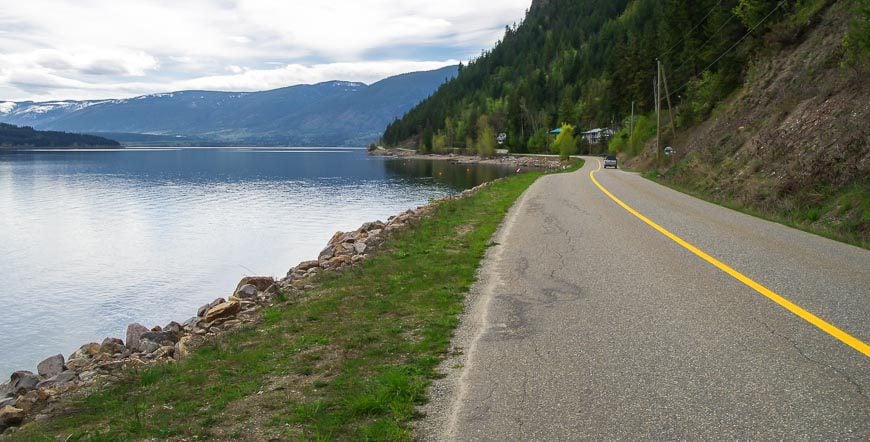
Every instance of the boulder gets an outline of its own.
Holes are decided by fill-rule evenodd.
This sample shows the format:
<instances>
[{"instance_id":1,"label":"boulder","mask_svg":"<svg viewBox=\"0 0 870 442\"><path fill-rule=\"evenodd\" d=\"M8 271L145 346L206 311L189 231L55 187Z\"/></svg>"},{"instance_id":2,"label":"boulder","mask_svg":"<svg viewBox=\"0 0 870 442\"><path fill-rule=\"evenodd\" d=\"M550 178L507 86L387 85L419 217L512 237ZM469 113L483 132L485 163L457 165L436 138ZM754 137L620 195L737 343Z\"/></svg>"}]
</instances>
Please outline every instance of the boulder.
<instances>
[{"instance_id":1,"label":"boulder","mask_svg":"<svg viewBox=\"0 0 870 442\"><path fill-rule=\"evenodd\" d=\"M184 336L177 342L174 348L174 353L173 355L176 360L180 360L186 358L190 355L191 347L190 347L192 339L190 336Z\"/></svg>"},{"instance_id":2,"label":"boulder","mask_svg":"<svg viewBox=\"0 0 870 442\"><path fill-rule=\"evenodd\" d=\"M45 380L41 382L37 385L37 389L44 388L49 388L70 383L77 379L78 375L76 372L69 370L63 372Z\"/></svg>"},{"instance_id":3,"label":"boulder","mask_svg":"<svg viewBox=\"0 0 870 442\"><path fill-rule=\"evenodd\" d=\"M349 256L339 256L330 260L329 264L331 268L337 268L345 264L349 265L353 262L351 257Z\"/></svg>"},{"instance_id":4,"label":"boulder","mask_svg":"<svg viewBox=\"0 0 870 442\"><path fill-rule=\"evenodd\" d=\"M17 399L16 397L6 397L8 398L4 398L0 399L0 408L2 408L8 405L13 407Z\"/></svg>"},{"instance_id":5,"label":"boulder","mask_svg":"<svg viewBox=\"0 0 870 442\"><path fill-rule=\"evenodd\" d=\"M223 298L218 298L216 299L210 303L202 306L198 309L197 316L199 317L203 317L208 310L222 303L226 302L227 301Z\"/></svg>"},{"instance_id":6,"label":"boulder","mask_svg":"<svg viewBox=\"0 0 870 442\"><path fill-rule=\"evenodd\" d=\"M306 261L302 262L296 267L296 271L302 272L306 272L311 269L317 268L319 265L319 261L313 260L311 261Z\"/></svg>"},{"instance_id":7,"label":"boulder","mask_svg":"<svg viewBox=\"0 0 870 442\"><path fill-rule=\"evenodd\" d=\"M140 340L147 340L157 344L170 343L167 345L173 345L177 342L179 338L179 334L175 332L165 331L158 332L149 332L141 334Z\"/></svg>"},{"instance_id":8,"label":"boulder","mask_svg":"<svg viewBox=\"0 0 870 442\"><path fill-rule=\"evenodd\" d=\"M17 426L21 424L24 420L25 414L24 410L8 405L1 407L0 410L0 428L5 428L13 426Z\"/></svg>"},{"instance_id":9,"label":"boulder","mask_svg":"<svg viewBox=\"0 0 870 442\"><path fill-rule=\"evenodd\" d=\"M138 323L133 323L128 326L126 333L126 345L130 350L137 351L141 351L139 343L142 334L150 332L146 327Z\"/></svg>"},{"instance_id":10,"label":"boulder","mask_svg":"<svg viewBox=\"0 0 870 442\"><path fill-rule=\"evenodd\" d=\"M356 254L364 254L366 250L367 246L366 243L360 242L358 242L354 244L354 249L355 247Z\"/></svg>"},{"instance_id":11,"label":"boulder","mask_svg":"<svg viewBox=\"0 0 870 442\"><path fill-rule=\"evenodd\" d=\"M237 285L236 292L238 292L243 286L248 285L252 285L256 287L257 291L264 291L270 286L274 284L275 282L274 278L270 276L248 276L241 279Z\"/></svg>"},{"instance_id":12,"label":"boulder","mask_svg":"<svg viewBox=\"0 0 870 442\"><path fill-rule=\"evenodd\" d=\"M46 359L39 363L37 367L37 371L39 375L45 378L50 378L64 371L64 358L62 354L57 354Z\"/></svg>"},{"instance_id":13,"label":"boulder","mask_svg":"<svg viewBox=\"0 0 870 442\"><path fill-rule=\"evenodd\" d=\"M15 408L22 409L25 413L29 413L34 407L39 400L39 396L38 391L34 389L21 396L18 397L16 401Z\"/></svg>"},{"instance_id":14,"label":"boulder","mask_svg":"<svg viewBox=\"0 0 870 442\"><path fill-rule=\"evenodd\" d=\"M318 258L319 261L331 259L335 254L335 248L331 245L325 248L319 253Z\"/></svg>"},{"instance_id":15,"label":"boulder","mask_svg":"<svg viewBox=\"0 0 870 442\"><path fill-rule=\"evenodd\" d=\"M40 377L29 371L16 371L11 375L8 387L9 393L6 394L15 396L25 394L29 391L36 389L37 386L40 381Z\"/></svg>"},{"instance_id":16,"label":"boulder","mask_svg":"<svg viewBox=\"0 0 870 442\"><path fill-rule=\"evenodd\" d=\"M230 317L241 311L241 304L237 302L224 302L209 309L205 314L203 318L204 322L212 322L217 319Z\"/></svg>"},{"instance_id":17,"label":"boulder","mask_svg":"<svg viewBox=\"0 0 870 442\"><path fill-rule=\"evenodd\" d=\"M179 333L180 334L183 328L183 326L177 322L173 321L172 320L165 328L164 326L164 331L168 332Z\"/></svg>"},{"instance_id":18,"label":"boulder","mask_svg":"<svg viewBox=\"0 0 870 442\"><path fill-rule=\"evenodd\" d=\"M329 245L333 245L340 242L345 232L337 231L332 237L328 243Z\"/></svg>"},{"instance_id":19,"label":"boulder","mask_svg":"<svg viewBox=\"0 0 870 442\"><path fill-rule=\"evenodd\" d=\"M152 341L148 339L142 338L139 342L140 351L147 354L153 353L161 347L159 343Z\"/></svg>"},{"instance_id":20,"label":"boulder","mask_svg":"<svg viewBox=\"0 0 870 442\"><path fill-rule=\"evenodd\" d=\"M126 346L124 344L123 340L118 338L106 337L100 345L100 353L112 355L113 354L122 353L127 350Z\"/></svg>"},{"instance_id":21,"label":"boulder","mask_svg":"<svg viewBox=\"0 0 870 442\"><path fill-rule=\"evenodd\" d=\"M254 298L258 295L259 291L255 285L251 284L247 284L242 286L235 292L235 296L240 299L250 299Z\"/></svg>"}]
</instances>

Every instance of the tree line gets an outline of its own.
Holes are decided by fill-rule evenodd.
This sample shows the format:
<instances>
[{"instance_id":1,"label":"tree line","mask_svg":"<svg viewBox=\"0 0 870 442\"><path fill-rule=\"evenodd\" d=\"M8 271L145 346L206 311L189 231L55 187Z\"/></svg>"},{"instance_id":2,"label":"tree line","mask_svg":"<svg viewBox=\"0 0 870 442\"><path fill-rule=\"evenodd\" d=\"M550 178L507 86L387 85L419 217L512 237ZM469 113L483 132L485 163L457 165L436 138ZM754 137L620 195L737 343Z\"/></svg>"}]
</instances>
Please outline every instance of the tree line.
<instances>
[{"instance_id":1,"label":"tree line","mask_svg":"<svg viewBox=\"0 0 870 442\"><path fill-rule=\"evenodd\" d=\"M638 116L654 110L654 81L657 58L664 64L671 98L679 107L676 125L691 125L707 116L714 106L742 83L747 61L761 44L787 45L796 41L812 17L834 0L554 0L531 9L522 23L506 27L503 39L461 69L458 76L441 87L436 93L388 126L381 141L390 146L412 140L422 152L457 148L472 150L489 147L491 134L507 133L506 147L515 152L545 152L555 150L550 130L567 123L579 131L602 127L619 127L630 113L633 105Z\"/></svg>"},{"instance_id":2,"label":"tree line","mask_svg":"<svg viewBox=\"0 0 870 442\"><path fill-rule=\"evenodd\" d=\"M97 136L51 131L38 131L28 126L21 127L4 123L0 123L0 147L47 147L51 148L74 147L120 147L120 142Z\"/></svg>"}]
</instances>

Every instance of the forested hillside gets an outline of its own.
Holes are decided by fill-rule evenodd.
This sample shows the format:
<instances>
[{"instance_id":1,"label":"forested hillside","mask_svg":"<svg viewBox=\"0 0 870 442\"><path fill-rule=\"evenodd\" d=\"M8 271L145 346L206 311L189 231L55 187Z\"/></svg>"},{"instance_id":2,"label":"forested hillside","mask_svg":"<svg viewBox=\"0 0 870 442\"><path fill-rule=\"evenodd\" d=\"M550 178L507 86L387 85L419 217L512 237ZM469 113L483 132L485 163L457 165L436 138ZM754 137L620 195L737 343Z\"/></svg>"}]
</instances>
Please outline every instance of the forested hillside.
<instances>
[{"instance_id":1,"label":"forested hillside","mask_svg":"<svg viewBox=\"0 0 870 442\"><path fill-rule=\"evenodd\" d=\"M8 124L0 123L0 149L9 147L16 148L42 147L49 148L84 147L120 147L120 144L116 141L101 137L62 132L46 131L37 131L30 127L20 127Z\"/></svg>"},{"instance_id":2,"label":"forested hillside","mask_svg":"<svg viewBox=\"0 0 870 442\"><path fill-rule=\"evenodd\" d=\"M514 152L541 152L548 147L547 131L566 122L585 130L600 127L619 127L631 112L632 101L639 116L654 110L654 83L657 57L664 66L672 102L680 108L677 125L690 125L703 119L715 104L739 86L746 75L746 63L766 40L785 45L799 38L831 0L551 0L534 2L523 23L506 28L503 40L461 70L459 75L426 101L389 126L382 140L391 145L414 139L422 150L444 147L475 148L479 136L487 127L508 134L506 145ZM642 118L637 123L642 132L650 133L650 122Z\"/></svg>"}]
</instances>

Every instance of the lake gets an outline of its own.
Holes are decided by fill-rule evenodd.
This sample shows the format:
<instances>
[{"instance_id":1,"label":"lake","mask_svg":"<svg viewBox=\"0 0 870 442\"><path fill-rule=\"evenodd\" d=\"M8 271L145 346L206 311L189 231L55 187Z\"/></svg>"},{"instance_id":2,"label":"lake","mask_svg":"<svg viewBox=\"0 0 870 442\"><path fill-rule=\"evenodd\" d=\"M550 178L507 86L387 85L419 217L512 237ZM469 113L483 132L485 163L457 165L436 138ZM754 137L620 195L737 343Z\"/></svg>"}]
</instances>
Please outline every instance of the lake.
<instances>
[{"instance_id":1,"label":"lake","mask_svg":"<svg viewBox=\"0 0 870 442\"><path fill-rule=\"evenodd\" d=\"M273 275L280 278L297 262L315 258L336 230L351 231L367 221L384 220L394 214L512 172L495 166L452 165L444 161L415 161L369 157L364 150L336 148L285 148L273 149L219 148L156 149L135 148L115 151L44 151L0 152L0 278L3 282L3 316L0 320L0 378L20 368L34 371L38 361L61 352L65 357L85 342L99 342L107 336L123 338L128 323L139 322L149 327L192 317L200 305L231 294L238 280L245 275Z\"/></svg>"}]
</instances>

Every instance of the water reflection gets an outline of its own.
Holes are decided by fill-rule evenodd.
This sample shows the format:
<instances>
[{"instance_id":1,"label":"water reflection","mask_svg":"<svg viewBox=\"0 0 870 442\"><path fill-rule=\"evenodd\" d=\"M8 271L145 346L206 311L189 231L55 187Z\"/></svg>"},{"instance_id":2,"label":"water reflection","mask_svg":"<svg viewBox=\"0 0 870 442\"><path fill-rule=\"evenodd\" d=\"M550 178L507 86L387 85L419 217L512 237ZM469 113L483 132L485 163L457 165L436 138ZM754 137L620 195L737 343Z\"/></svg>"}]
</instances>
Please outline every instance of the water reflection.
<instances>
[{"instance_id":1,"label":"water reflection","mask_svg":"<svg viewBox=\"0 0 870 442\"><path fill-rule=\"evenodd\" d=\"M7 313L0 322L0 377L16 369L34 369L41 358L58 353L66 355L85 342L123 335L126 324L136 321L151 326L188 318L198 305L228 294L241 276L254 273L281 276L291 265L316 255L335 230L352 230L368 220L380 219L511 172L498 167L457 165L434 161L399 161L368 157L364 151L340 149L176 149L94 152L0 152L0 278L5 283L0 299Z\"/></svg>"}]
</instances>

